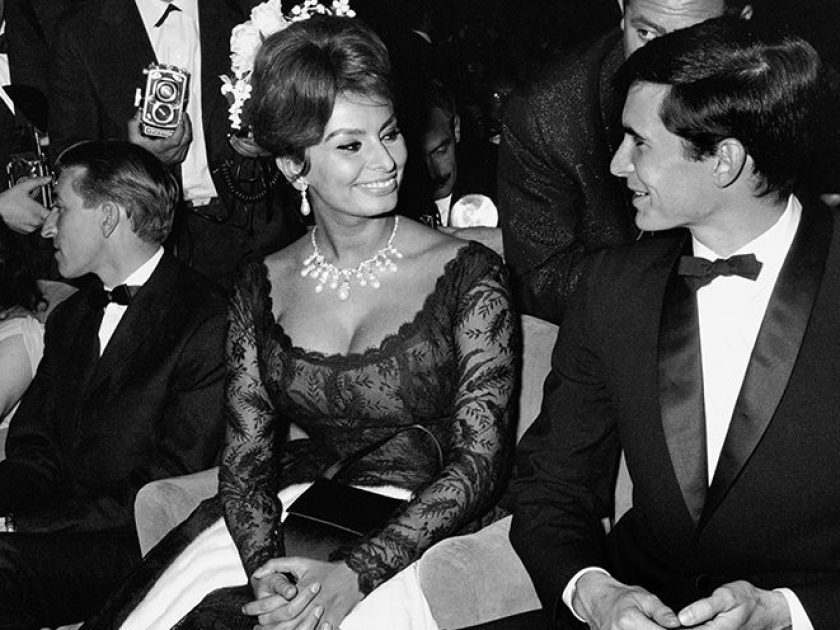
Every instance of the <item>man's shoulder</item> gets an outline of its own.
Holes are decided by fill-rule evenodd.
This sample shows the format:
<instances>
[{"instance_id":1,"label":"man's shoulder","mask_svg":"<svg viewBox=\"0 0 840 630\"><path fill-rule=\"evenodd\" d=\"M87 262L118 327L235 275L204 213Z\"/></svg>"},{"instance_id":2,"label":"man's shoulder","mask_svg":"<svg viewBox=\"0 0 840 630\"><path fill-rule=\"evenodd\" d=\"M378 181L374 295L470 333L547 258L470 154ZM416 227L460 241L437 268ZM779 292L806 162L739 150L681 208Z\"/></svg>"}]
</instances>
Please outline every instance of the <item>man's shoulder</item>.
<instances>
[{"instance_id":1,"label":"man's shoulder","mask_svg":"<svg viewBox=\"0 0 840 630\"><path fill-rule=\"evenodd\" d=\"M190 308L197 308L224 311L226 307L226 301L219 288L208 279L169 253L165 253L154 276L159 272L160 276L158 283L160 290L169 290L176 301Z\"/></svg>"},{"instance_id":2,"label":"man's shoulder","mask_svg":"<svg viewBox=\"0 0 840 630\"><path fill-rule=\"evenodd\" d=\"M565 52L546 64L534 78L521 90L520 95L536 101L560 98L583 100L591 99L598 94L597 88L602 71L607 63L611 74L616 71L621 59L621 32L617 29L608 33L586 47L580 47ZM591 89L583 89L588 85Z\"/></svg>"},{"instance_id":3,"label":"man's shoulder","mask_svg":"<svg viewBox=\"0 0 840 630\"><path fill-rule=\"evenodd\" d=\"M678 229L665 232L648 235L635 242L596 251L589 255L590 276L593 282L636 290L640 284L669 274L673 263L689 236L687 230Z\"/></svg>"}]
</instances>

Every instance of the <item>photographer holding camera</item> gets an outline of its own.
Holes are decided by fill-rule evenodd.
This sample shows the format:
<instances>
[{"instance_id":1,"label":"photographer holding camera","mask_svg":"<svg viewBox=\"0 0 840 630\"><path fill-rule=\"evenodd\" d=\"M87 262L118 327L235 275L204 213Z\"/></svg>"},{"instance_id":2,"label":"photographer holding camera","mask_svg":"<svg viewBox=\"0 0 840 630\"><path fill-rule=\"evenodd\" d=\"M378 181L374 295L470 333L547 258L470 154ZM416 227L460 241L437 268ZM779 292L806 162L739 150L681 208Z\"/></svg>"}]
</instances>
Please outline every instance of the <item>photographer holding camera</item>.
<instances>
[{"instance_id":1,"label":"photographer holding camera","mask_svg":"<svg viewBox=\"0 0 840 630\"><path fill-rule=\"evenodd\" d=\"M51 145L55 154L78 140L96 138L121 138L139 144L179 171L184 194L172 240L178 257L224 287L229 287L236 267L243 258L263 256L293 241L303 230L303 224L292 215L296 206L292 191L269 159L239 155L229 143L228 103L221 94L219 76L229 71L229 41L232 28L246 19L256 0L228 0L219 3L200 0L104 0L81 4L67 15L57 33L50 76L51 121L50 128ZM145 83L145 98L135 104L135 91ZM179 73L189 76L188 82L179 84ZM154 133L155 126L167 129L166 135ZM172 111L177 124L169 125Z\"/></svg>"}]
</instances>

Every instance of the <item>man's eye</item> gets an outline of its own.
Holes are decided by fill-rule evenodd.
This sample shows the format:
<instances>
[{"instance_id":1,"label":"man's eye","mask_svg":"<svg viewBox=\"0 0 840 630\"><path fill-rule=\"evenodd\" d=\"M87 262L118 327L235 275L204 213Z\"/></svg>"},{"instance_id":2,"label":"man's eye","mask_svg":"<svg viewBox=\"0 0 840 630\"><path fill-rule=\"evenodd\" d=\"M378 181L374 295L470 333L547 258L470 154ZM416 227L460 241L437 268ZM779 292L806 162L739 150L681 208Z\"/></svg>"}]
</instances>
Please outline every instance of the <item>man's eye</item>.
<instances>
[{"instance_id":1,"label":"man's eye","mask_svg":"<svg viewBox=\"0 0 840 630\"><path fill-rule=\"evenodd\" d=\"M653 40L659 36L655 31L647 29L641 28L643 29L637 29L637 34L640 40L647 43Z\"/></svg>"},{"instance_id":2,"label":"man's eye","mask_svg":"<svg viewBox=\"0 0 840 630\"><path fill-rule=\"evenodd\" d=\"M346 144L338 145L338 149L343 151L356 152L361 148L361 143L357 141L355 142L351 142Z\"/></svg>"}]
</instances>

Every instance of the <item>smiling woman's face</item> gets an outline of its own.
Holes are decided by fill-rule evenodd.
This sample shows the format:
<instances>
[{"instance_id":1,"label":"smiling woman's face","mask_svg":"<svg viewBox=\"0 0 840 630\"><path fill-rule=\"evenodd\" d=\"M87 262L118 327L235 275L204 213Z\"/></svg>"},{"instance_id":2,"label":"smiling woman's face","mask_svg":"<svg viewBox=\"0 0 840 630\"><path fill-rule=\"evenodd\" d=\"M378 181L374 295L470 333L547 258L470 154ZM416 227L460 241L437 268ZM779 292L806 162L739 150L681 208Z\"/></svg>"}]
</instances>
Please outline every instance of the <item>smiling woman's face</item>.
<instances>
[{"instance_id":1,"label":"smiling woman's face","mask_svg":"<svg viewBox=\"0 0 840 630\"><path fill-rule=\"evenodd\" d=\"M339 96L336 100L332 115L326 126L322 142L306 150L310 166L306 179L309 184L309 198L316 211L339 213L354 216L378 216L392 211L397 205L397 193L407 155L405 143L397 125L392 105L373 101L361 96L350 94Z\"/></svg>"}]
</instances>

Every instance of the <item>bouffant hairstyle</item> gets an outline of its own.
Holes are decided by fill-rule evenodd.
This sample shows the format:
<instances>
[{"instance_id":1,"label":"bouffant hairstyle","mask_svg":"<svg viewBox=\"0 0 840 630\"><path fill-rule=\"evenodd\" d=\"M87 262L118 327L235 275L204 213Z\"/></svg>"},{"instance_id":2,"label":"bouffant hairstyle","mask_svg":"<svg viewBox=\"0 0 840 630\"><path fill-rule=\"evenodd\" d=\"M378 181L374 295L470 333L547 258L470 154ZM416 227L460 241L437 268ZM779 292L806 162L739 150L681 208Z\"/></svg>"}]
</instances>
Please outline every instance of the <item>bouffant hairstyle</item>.
<instances>
[{"instance_id":1,"label":"bouffant hairstyle","mask_svg":"<svg viewBox=\"0 0 840 630\"><path fill-rule=\"evenodd\" d=\"M355 94L377 102L394 103L390 81L390 63L386 47L379 37L359 20L344 17L317 16L295 23L266 39L259 49L251 78L252 93L245 106L245 120L250 126L258 144L278 157L289 157L303 165L303 175L308 167L305 158L305 149L321 141L327 123L331 117L336 99L340 94Z\"/></svg>"},{"instance_id":2,"label":"bouffant hairstyle","mask_svg":"<svg viewBox=\"0 0 840 630\"><path fill-rule=\"evenodd\" d=\"M34 312L47 304L37 284L28 261L21 247L11 232L0 226L0 310L18 306Z\"/></svg>"}]
</instances>

